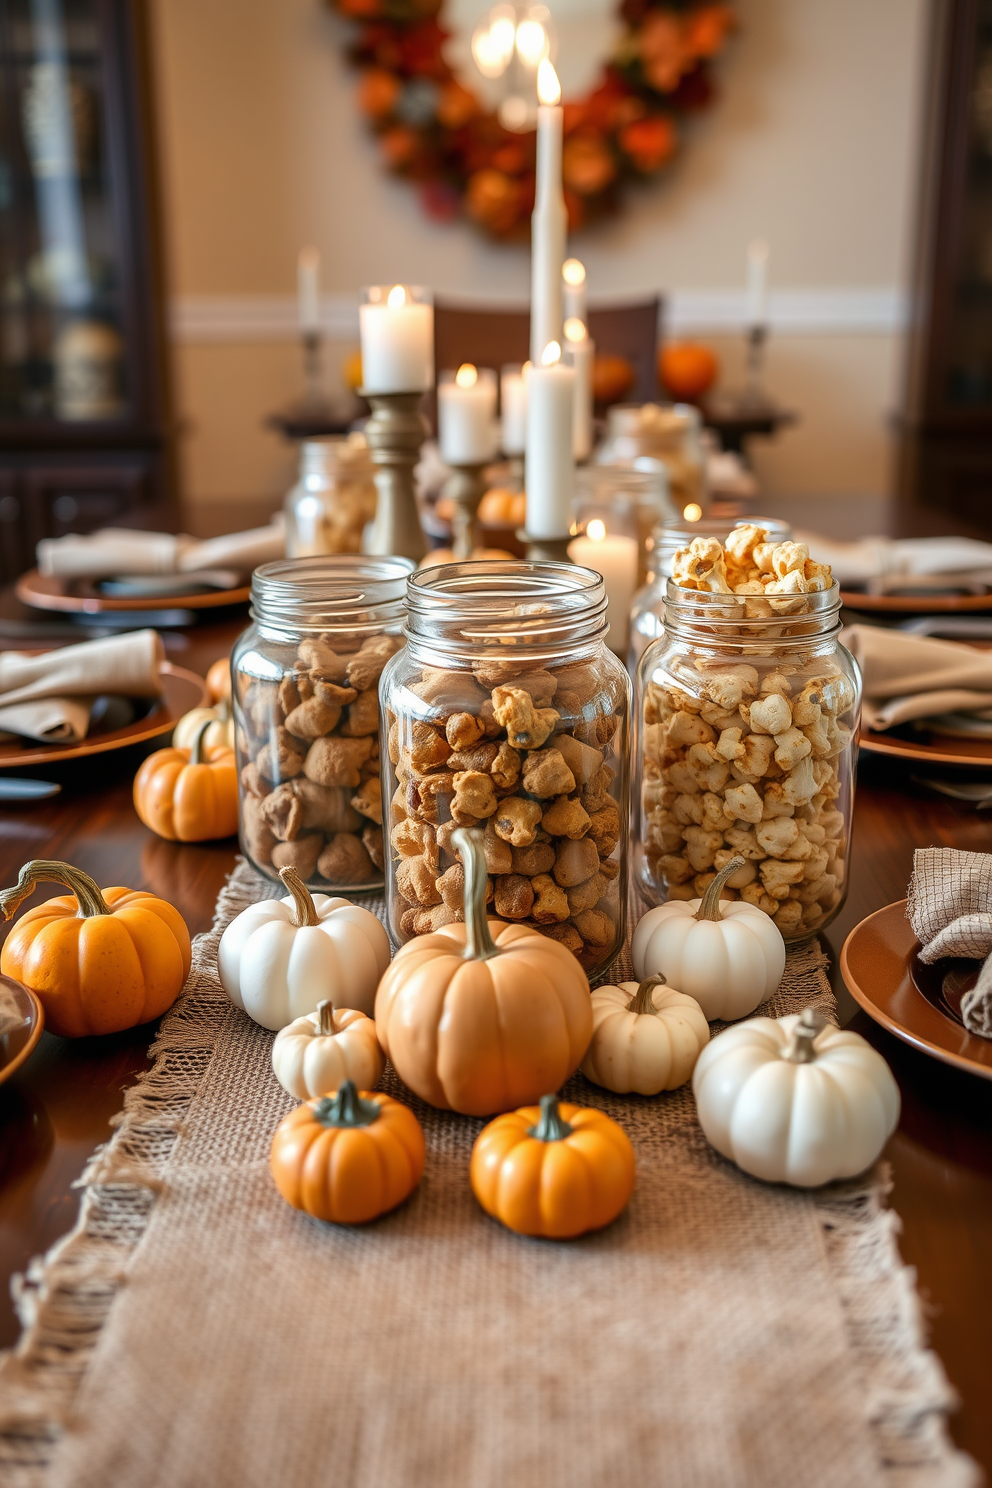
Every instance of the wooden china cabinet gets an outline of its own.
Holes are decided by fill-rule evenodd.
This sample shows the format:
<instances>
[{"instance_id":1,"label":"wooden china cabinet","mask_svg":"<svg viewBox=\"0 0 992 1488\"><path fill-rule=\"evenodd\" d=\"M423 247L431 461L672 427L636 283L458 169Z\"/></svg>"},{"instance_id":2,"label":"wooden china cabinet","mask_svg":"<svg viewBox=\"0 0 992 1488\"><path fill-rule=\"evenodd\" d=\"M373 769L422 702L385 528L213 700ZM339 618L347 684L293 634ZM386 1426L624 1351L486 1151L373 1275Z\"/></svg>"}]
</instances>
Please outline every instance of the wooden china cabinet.
<instances>
[{"instance_id":1,"label":"wooden china cabinet","mask_svg":"<svg viewBox=\"0 0 992 1488\"><path fill-rule=\"evenodd\" d=\"M0 0L0 579L7 582L32 564L37 539L124 521L130 525L167 525L172 505L166 354L157 227L154 152L144 0Z\"/></svg>"}]
</instances>

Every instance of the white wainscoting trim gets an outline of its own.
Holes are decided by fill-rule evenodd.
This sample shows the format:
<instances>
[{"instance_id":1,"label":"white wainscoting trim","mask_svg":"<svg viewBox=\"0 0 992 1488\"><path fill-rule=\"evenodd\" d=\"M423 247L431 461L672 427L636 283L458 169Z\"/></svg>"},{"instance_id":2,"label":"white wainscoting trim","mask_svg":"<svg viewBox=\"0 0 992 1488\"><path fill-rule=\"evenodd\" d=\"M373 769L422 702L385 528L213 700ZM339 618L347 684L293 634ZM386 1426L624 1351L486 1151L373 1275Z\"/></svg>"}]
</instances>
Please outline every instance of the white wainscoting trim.
<instances>
[{"instance_id":1,"label":"white wainscoting trim","mask_svg":"<svg viewBox=\"0 0 992 1488\"><path fill-rule=\"evenodd\" d=\"M786 335L887 334L902 332L908 321L908 297L898 287L820 288L773 291L770 297L770 321L773 332ZM212 344L293 341L298 335L296 299L292 296L217 296L186 296L173 301L169 318L175 341L186 344ZM745 291L736 289L675 290L669 297L666 318L668 332L740 332L745 324ZM328 295L321 300L323 330L328 340L358 341L358 302L349 295Z\"/></svg>"}]
</instances>

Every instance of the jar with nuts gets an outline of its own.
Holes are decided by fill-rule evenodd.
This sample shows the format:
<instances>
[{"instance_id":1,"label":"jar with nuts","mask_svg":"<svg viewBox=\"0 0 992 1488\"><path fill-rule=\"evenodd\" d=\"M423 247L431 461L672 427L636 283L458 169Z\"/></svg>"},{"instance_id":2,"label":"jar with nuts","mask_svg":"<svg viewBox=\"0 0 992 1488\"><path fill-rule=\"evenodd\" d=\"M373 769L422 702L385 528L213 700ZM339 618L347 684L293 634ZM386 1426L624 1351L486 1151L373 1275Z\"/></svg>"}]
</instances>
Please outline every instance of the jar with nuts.
<instances>
[{"instance_id":1,"label":"jar with nuts","mask_svg":"<svg viewBox=\"0 0 992 1488\"><path fill-rule=\"evenodd\" d=\"M676 554L665 603L664 632L644 653L637 674L636 792L638 823L635 858L639 889L649 903L700 897L718 872L738 854L746 861L728 882L722 897L747 901L769 914L788 940L802 939L824 927L838 912L846 895L862 683L855 660L839 642L839 591L828 567L811 560L805 544L771 540L763 528L747 525L734 528L725 541L699 536Z\"/></svg>"},{"instance_id":2,"label":"jar with nuts","mask_svg":"<svg viewBox=\"0 0 992 1488\"><path fill-rule=\"evenodd\" d=\"M378 685L386 661L401 648L406 580L414 565L407 559L339 555L270 563L255 570L252 582L252 625L240 636L232 654L233 706L239 778L239 819L242 850L257 868L276 881L283 868L292 867L310 885L348 891L382 888L384 863L380 774Z\"/></svg>"},{"instance_id":3,"label":"jar with nuts","mask_svg":"<svg viewBox=\"0 0 992 1488\"><path fill-rule=\"evenodd\" d=\"M463 917L464 869L452 835L463 825L484 830L488 901L493 918L528 926L566 945L591 976L611 963L624 941L627 868L629 678L607 647L606 597L601 576L568 563L510 563L485 561L422 569L408 580L407 646L389 661L381 684L384 818L388 824L387 883L390 929L401 943Z\"/></svg>"}]
</instances>

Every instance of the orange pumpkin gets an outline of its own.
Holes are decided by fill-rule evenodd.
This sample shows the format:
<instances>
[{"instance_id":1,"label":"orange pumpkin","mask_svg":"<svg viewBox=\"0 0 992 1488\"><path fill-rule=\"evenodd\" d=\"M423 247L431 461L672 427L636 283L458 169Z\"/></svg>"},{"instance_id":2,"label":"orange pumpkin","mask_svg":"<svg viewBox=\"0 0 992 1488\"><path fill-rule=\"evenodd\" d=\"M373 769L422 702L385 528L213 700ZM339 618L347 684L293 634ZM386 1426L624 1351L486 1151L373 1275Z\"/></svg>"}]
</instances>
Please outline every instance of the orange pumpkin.
<instances>
[{"instance_id":1,"label":"orange pumpkin","mask_svg":"<svg viewBox=\"0 0 992 1488\"><path fill-rule=\"evenodd\" d=\"M423 1173L425 1154L424 1133L412 1110L382 1093L358 1092L352 1081L346 1081L335 1095L313 1099L294 1109L277 1127L271 1147L270 1168L280 1194L290 1205L322 1220L342 1224L363 1224L396 1207L415 1189Z\"/></svg>"},{"instance_id":2,"label":"orange pumpkin","mask_svg":"<svg viewBox=\"0 0 992 1488\"><path fill-rule=\"evenodd\" d=\"M223 838L235 834L238 827L238 786L235 754L229 749L203 751L204 734L213 724L208 719L199 730L190 749L168 748L156 751L143 762L135 778L133 792L135 809L144 824L166 839L193 842Z\"/></svg>"},{"instance_id":3,"label":"orange pumpkin","mask_svg":"<svg viewBox=\"0 0 992 1488\"><path fill-rule=\"evenodd\" d=\"M592 378L594 402L601 405L617 403L630 393L635 381L636 375L635 369L627 358L616 355L597 355L594 360Z\"/></svg>"},{"instance_id":4,"label":"orange pumpkin","mask_svg":"<svg viewBox=\"0 0 992 1488\"><path fill-rule=\"evenodd\" d=\"M517 1233L559 1239L571 1238L609 1224L627 1205L635 1184L635 1160L632 1145L620 1126L598 1109L558 1103L556 1095L545 1095L538 1106L530 1106L499 1116L482 1130L473 1147L470 1170L472 1189L485 1211Z\"/></svg>"},{"instance_id":5,"label":"orange pumpkin","mask_svg":"<svg viewBox=\"0 0 992 1488\"><path fill-rule=\"evenodd\" d=\"M719 372L719 361L710 349L700 344L685 342L666 345L660 350L658 364L659 378L671 397L680 401L692 402L704 395L714 383Z\"/></svg>"},{"instance_id":6,"label":"orange pumpkin","mask_svg":"<svg viewBox=\"0 0 992 1488\"><path fill-rule=\"evenodd\" d=\"M117 1032L157 1018L173 1004L188 975L191 962L190 938L185 922L173 906L150 894L121 887L102 889L83 871L58 861L35 860L22 867L16 886L0 892L0 914L9 920L38 882L59 882L71 889L74 897L54 897L28 911L9 934L0 953L0 971L32 989L43 1003L48 1030L65 1038Z\"/></svg>"},{"instance_id":7,"label":"orange pumpkin","mask_svg":"<svg viewBox=\"0 0 992 1488\"><path fill-rule=\"evenodd\" d=\"M504 488L493 487L484 494L478 509L478 521L489 526L502 525L522 527L526 519L526 495L522 492L514 492Z\"/></svg>"},{"instance_id":8,"label":"orange pumpkin","mask_svg":"<svg viewBox=\"0 0 992 1488\"><path fill-rule=\"evenodd\" d=\"M523 925L487 920L485 909L486 871L481 830L458 829L451 837L465 868L464 923L454 923L409 942L399 951L379 983L375 1005L376 1029L382 1048L407 1086L433 1106L479 1117L539 1098L543 1090L560 1085L578 1066L592 1037L592 1011L587 977L575 957L560 944Z\"/></svg>"},{"instance_id":9,"label":"orange pumpkin","mask_svg":"<svg viewBox=\"0 0 992 1488\"><path fill-rule=\"evenodd\" d=\"M213 663L209 669L205 680L211 702L215 705L225 699L230 701L232 692L231 683L230 657L222 657Z\"/></svg>"}]
</instances>

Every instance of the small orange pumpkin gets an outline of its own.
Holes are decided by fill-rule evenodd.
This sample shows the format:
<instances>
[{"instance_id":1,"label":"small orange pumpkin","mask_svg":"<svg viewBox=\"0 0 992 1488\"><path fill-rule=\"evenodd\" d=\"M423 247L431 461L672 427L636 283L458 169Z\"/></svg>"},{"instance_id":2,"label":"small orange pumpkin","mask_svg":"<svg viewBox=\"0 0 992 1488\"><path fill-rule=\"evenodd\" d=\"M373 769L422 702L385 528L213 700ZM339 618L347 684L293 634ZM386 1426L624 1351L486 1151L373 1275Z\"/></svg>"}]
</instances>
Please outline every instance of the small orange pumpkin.
<instances>
[{"instance_id":1,"label":"small orange pumpkin","mask_svg":"<svg viewBox=\"0 0 992 1488\"><path fill-rule=\"evenodd\" d=\"M211 703L216 704L224 700L230 701L232 693L231 681L230 658L225 656L214 662L209 669L206 676L206 684Z\"/></svg>"},{"instance_id":2,"label":"small orange pumpkin","mask_svg":"<svg viewBox=\"0 0 992 1488\"><path fill-rule=\"evenodd\" d=\"M235 755L230 749L203 751L204 735L213 725L209 719L198 730L190 749L170 747L154 752L140 766L134 781L133 796L136 811L144 824L166 839L193 842L224 838L234 834L238 827L238 785Z\"/></svg>"},{"instance_id":3,"label":"small orange pumpkin","mask_svg":"<svg viewBox=\"0 0 992 1488\"><path fill-rule=\"evenodd\" d=\"M274 1134L269 1165L279 1193L291 1205L321 1220L342 1224L363 1224L396 1207L414 1190L422 1176L425 1158L424 1132L412 1110L382 1093L357 1091L353 1081L346 1081L335 1094L304 1102L281 1121Z\"/></svg>"},{"instance_id":4,"label":"small orange pumpkin","mask_svg":"<svg viewBox=\"0 0 992 1488\"><path fill-rule=\"evenodd\" d=\"M0 953L0 970L35 992L43 1004L48 1030L65 1038L114 1033L157 1018L173 1004L188 976L191 962L190 936L183 918L171 904L150 894L121 887L102 889L84 871L58 861L34 860L21 867L17 885L0 892L0 915L9 920L39 882L59 882L70 888L75 897L54 897L29 910L9 934Z\"/></svg>"},{"instance_id":5,"label":"small orange pumpkin","mask_svg":"<svg viewBox=\"0 0 992 1488\"><path fill-rule=\"evenodd\" d=\"M658 359L659 378L672 398L690 403L703 396L714 383L719 372L719 362L714 353L706 346L689 342L667 344L661 349Z\"/></svg>"},{"instance_id":6,"label":"small orange pumpkin","mask_svg":"<svg viewBox=\"0 0 992 1488\"><path fill-rule=\"evenodd\" d=\"M608 405L619 402L630 393L636 378L635 368L627 358L617 355L597 355L594 360L592 378L594 402L601 405Z\"/></svg>"},{"instance_id":7,"label":"small orange pumpkin","mask_svg":"<svg viewBox=\"0 0 992 1488\"><path fill-rule=\"evenodd\" d=\"M620 1126L600 1110L559 1103L556 1095L545 1095L538 1106L529 1106L497 1117L482 1130L473 1147L470 1170L472 1189L485 1211L517 1233L556 1239L568 1239L610 1224L628 1203L635 1183L635 1160L632 1145Z\"/></svg>"}]
</instances>

